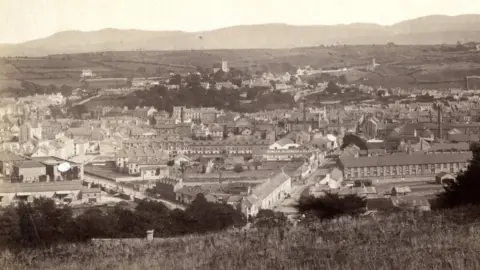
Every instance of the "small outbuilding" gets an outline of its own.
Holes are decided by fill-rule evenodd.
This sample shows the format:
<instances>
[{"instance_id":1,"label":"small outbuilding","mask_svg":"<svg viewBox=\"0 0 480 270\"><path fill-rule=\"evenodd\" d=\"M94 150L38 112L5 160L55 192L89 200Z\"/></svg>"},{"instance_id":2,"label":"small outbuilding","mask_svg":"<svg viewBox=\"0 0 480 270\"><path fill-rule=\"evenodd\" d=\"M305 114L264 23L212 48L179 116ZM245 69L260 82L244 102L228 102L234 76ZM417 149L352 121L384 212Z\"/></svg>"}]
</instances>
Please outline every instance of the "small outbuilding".
<instances>
[{"instance_id":1,"label":"small outbuilding","mask_svg":"<svg viewBox=\"0 0 480 270\"><path fill-rule=\"evenodd\" d=\"M446 184L452 182L454 182L456 178L451 174L444 172L440 172L440 173L436 175L435 179L437 184Z\"/></svg>"}]
</instances>

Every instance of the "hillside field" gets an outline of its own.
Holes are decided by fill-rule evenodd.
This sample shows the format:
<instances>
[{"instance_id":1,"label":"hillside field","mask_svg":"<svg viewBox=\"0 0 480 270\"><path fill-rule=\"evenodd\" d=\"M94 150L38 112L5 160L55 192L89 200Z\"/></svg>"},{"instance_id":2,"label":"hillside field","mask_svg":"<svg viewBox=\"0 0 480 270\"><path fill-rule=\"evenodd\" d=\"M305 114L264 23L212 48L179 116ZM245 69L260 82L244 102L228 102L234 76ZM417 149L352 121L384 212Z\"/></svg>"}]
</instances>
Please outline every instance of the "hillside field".
<instances>
[{"instance_id":1,"label":"hillside field","mask_svg":"<svg viewBox=\"0 0 480 270\"><path fill-rule=\"evenodd\" d=\"M111 241L96 245L89 243L63 246L42 251L38 250L24 250L16 257L7 250L0 255L0 265L4 269L184 269L370 269L480 269L480 226L476 223L462 222L462 215L455 211L423 213L403 212L390 214L382 218L370 218L347 220L340 223L326 222L288 228L261 229L250 231L229 231L197 236L189 236L166 239L156 239L150 243L140 239L131 239L115 243Z\"/></svg>"},{"instance_id":2,"label":"hillside field","mask_svg":"<svg viewBox=\"0 0 480 270\"><path fill-rule=\"evenodd\" d=\"M480 75L480 52L457 49L453 46L413 46L360 45L356 46L320 47L289 49L212 50L168 51L137 51L88 53L31 58L9 57L0 59L0 90L19 85L18 81L31 81L42 85L51 84L78 87L82 69L91 69L100 77L142 77L165 76L172 72L184 74L199 69L211 68L226 59L229 67L251 72L271 71L275 73L289 72L294 74L298 67L310 66L324 69L350 67L367 67L374 57L380 65L375 71L368 71L364 69L350 71L346 74L350 83L360 83L374 86L412 88L416 87L437 88L462 87L464 77L468 75Z\"/></svg>"}]
</instances>

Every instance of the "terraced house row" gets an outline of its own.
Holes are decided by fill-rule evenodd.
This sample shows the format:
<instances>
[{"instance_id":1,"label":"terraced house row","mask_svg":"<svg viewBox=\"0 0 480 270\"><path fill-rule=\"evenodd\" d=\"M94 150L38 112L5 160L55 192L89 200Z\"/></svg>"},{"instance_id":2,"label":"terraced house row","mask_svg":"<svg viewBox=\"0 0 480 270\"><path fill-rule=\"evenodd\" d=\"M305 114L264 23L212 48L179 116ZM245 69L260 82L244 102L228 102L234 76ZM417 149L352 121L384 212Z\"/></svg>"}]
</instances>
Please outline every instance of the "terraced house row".
<instances>
[{"instance_id":1,"label":"terraced house row","mask_svg":"<svg viewBox=\"0 0 480 270\"><path fill-rule=\"evenodd\" d=\"M404 178L410 178L430 176L434 176L439 173L443 172L450 173L457 173L467 167L472 156L472 152L460 152L458 153L426 153L398 154L382 156L376 156L354 157L349 156L340 159L340 163L346 180L373 179L379 180L383 179L401 177Z\"/></svg>"}]
</instances>

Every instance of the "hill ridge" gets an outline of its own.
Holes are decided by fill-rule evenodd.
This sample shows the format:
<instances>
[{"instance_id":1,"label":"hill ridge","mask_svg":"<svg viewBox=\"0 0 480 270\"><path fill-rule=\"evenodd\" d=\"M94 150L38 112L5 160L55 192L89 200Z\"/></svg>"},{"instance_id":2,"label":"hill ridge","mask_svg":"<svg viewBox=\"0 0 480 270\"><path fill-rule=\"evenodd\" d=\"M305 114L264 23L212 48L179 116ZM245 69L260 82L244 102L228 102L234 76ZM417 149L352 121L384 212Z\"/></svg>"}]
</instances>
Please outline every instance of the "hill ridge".
<instances>
[{"instance_id":1,"label":"hill ridge","mask_svg":"<svg viewBox=\"0 0 480 270\"><path fill-rule=\"evenodd\" d=\"M0 56L42 56L50 54L75 53L106 51L156 50L193 50L230 49L278 49L319 46L337 43L351 45L384 44L391 42L408 45L449 44L454 44L458 41L480 41L480 14L466 14L457 16L439 15L433 15L406 20L390 25L383 25L372 23L357 23L330 25L292 25L284 23L273 23L242 25L231 26L207 31L187 32L178 30L162 31L108 28L91 31L70 30L55 33L46 37L17 44L0 44Z\"/></svg>"}]
</instances>

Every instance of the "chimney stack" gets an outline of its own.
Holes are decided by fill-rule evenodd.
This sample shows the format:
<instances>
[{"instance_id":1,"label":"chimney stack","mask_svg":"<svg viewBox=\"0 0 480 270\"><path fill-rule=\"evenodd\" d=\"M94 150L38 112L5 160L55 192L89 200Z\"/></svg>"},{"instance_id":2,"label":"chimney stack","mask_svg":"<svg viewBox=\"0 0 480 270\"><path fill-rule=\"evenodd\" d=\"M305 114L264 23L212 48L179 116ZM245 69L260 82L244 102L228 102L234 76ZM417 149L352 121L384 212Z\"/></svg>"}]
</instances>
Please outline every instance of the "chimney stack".
<instances>
[{"instance_id":1,"label":"chimney stack","mask_svg":"<svg viewBox=\"0 0 480 270\"><path fill-rule=\"evenodd\" d=\"M442 125L443 117L443 109L441 104L438 104L437 109L438 113L438 117L437 117L439 133L439 137L442 141L443 137Z\"/></svg>"},{"instance_id":2,"label":"chimney stack","mask_svg":"<svg viewBox=\"0 0 480 270\"><path fill-rule=\"evenodd\" d=\"M303 118L304 130L307 130L307 127L306 112L305 99L303 99L302 104L303 114Z\"/></svg>"},{"instance_id":3,"label":"chimney stack","mask_svg":"<svg viewBox=\"0 0 480 270\"><path fill-rule=\"evenodd\" d=\"M182 124L184 121L184 109L182 106L180 109L180 118Z\"/></svg>"}]
</instances>

